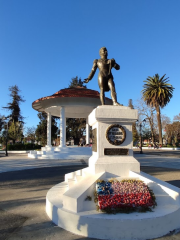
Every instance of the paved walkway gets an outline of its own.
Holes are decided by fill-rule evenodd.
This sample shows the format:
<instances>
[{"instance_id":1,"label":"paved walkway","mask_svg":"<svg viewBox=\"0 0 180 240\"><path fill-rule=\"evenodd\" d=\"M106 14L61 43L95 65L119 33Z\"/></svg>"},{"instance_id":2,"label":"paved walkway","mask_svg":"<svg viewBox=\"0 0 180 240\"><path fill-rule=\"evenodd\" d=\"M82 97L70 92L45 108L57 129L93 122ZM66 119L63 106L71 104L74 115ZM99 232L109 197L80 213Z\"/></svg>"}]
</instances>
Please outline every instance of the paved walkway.
<instances>
[{"instance_id":1,"label":"paved walkway","mask_svg":"<svg viewBox=\"0 0 180 240\"><path fill-rule=\"evenodd\" d=\"M86 164L87 160L86 159L86 163L83 159L76 160L72 160L46 159L37 159L29 158L28 159L27 154L9 154L7 157L1 154L0 159L0 173L5 172L21 170L38 168L51 167L58 166L75 165Z\"/></svg>"},{"instance_id":2,"label":"paved walkway","mask_svg":"<svg viewBox=\"0 0 180 240\"><path fill-rule=\"evenodd\" d=\"M4 154L0 154L0 173L4 172L29 169L38 168L48 167L61 166L71 165L88 164L88 160L82 160L84 159L77 160L73 160L51 159L35 159L29 158L28 159L27 154L9 154L9 156L4 156ZM139 151L135 150L134 153L134 157L140 162L141 166L147 166L162 167L167 168L180 169L180 152L170 151L171 152L157 151L144 151L144 153L139 155Z\"/></svg>"},{"instance_id":3,"label":"paved walkway","mask_svg":"<svg viewBox=\"0 0 180 240\"><path fill-rule=\"evenodd\" d=\"M87 166L83 160L76 161L68 160L39 160L29 159L24 155L14 156L10 155L7 157L0 156L0 170L1 168L0 178L0 240L62 240L92 240L94 239L79 236L66 231L63 229L58 227L51 222L47 216L45 210L45 199L47 191L56 184L64 180L64 174ZM135 156L141 163L141 170L171 184L180 187L180 160L179 156L166 157L157 154L152 156L147 153L142 155L137 152L136 151ZM162 240L180 240L180 232L177 230L172 232L168 235L158 239ZM21 171L14 171L16 170L23 170Z\"/></svg>"},{"instance_id":4,"label":"paved walkway","mask_svg":"<svg viewBox=\"0 0 180 240\"><path fill-rule=\"evenodd\" d=\"M173 156L173 157L161 155L150 155L145 153L143 154L134 154L134 157L140 162L141 166L149 166L160 167L176 169L180 169L180 157L178 156Z\"/></svg>"}]
</instances>

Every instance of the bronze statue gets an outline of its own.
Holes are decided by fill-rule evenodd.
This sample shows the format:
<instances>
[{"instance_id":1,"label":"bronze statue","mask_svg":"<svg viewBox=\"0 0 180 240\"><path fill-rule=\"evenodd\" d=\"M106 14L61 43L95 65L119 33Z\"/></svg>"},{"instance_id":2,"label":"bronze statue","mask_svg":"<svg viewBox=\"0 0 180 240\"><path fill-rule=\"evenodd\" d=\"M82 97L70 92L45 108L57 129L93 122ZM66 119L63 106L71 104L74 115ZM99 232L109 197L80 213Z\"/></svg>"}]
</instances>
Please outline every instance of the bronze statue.
<instances>
[{"instance_id":1,"label":"bronze statue","mask_svg":"<svg viewBox=\"0 0 180 240\"><path fill-rule=\"evenodd\" d=\"M113 103L113 105L120 106L122 105L117 102L117 98L115 89L115 85L113 80L113 76L111 72L111 70L113 67L117 70L121 69L120 68L120 66L116 63L114 59L107 59L108 53L106 48L104 47L102 47L99 52L101 58L99 59L95 59L93 65L91 72L88 77L89 78L84 79L84 83L88 83L93 77L95 73L97 68L99 68L98 81L99 86L100 90L100 100L102 105L105 105L105 92L110 90L111 92L111 96Z\"/></svg>"}]
</instances>

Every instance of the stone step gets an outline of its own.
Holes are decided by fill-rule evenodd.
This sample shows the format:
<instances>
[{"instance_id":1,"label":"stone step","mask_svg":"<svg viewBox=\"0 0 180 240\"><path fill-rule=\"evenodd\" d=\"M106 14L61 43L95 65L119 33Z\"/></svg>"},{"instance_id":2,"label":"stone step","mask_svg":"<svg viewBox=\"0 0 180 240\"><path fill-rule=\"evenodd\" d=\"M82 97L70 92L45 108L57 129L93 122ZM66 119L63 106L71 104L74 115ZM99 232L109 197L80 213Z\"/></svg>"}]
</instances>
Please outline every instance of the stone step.
<instances>
[{"instance_id":1,"label":"stone step","mask_svg":"<svg viewBox=\"0 0 180 240\"><path fill-rule=\"evenodd\" d=\"M67 173L69 174L65 174L65 182L68 182L68 179L73 179L77 181L81 180L82 178L80 177L84 177L90 174L89 172L89 168L87 167L88 168L84 168L73 172Z\"/></svg>"},{"instance_id":2,"label":"stone step","mask_svg":"<svg viewBox=\"0 0 180 240\"><path fill-rule=\"evenodd\" d=\"M69 189L73 186L78 182L84 179L84 177L88 175L88 173L87 169L82 169L66 174L65 175L65 183L66 181L68 185L68 189Z\"/></svg>"},{"instance_id":3,"label":"stone step","mask_svg":"<svg viewBox=\"0 0 180 240\"><path fill-rule=\"evenodd\" d=\"M79 212L85 210L90 210L92 207L90 203L90 209L87 209L88 207L85 200L87 196L91 196L94 191L96 183L97 180L102 177L102 178L105 177L106 172L103 172L95 175L87 174L86 176L82 176L83 180L78 182L74 183L74 185L72 184L68 191L66 191L63 195L63 208L69 211L75 212ZM84 169L84 175L85 173L85 172L89 173L88 172L87 168L86 171ZM68 183L69 185L69 180Z\"/></svg>"},{"instance_id":4,"label":"stone step","mask_svg":"<svg viewBox=\"0 0 180 240\"><path fill-rule=\"evenodd\" d=\"M31 158L37 158L39 156L37 154L33 153L28 153L28 157Z\"/></svg>"},{"instance_id":5,"label":"stone step","mask_svg":"<svg viewBox=\"0 0 180 240\"><path fill-rule=\"evenodd\" d=\"M68 188L68 190L74 186L77 182L75 179L70 179L69 177L67 182Z\"/></svg>"}]
</instances>

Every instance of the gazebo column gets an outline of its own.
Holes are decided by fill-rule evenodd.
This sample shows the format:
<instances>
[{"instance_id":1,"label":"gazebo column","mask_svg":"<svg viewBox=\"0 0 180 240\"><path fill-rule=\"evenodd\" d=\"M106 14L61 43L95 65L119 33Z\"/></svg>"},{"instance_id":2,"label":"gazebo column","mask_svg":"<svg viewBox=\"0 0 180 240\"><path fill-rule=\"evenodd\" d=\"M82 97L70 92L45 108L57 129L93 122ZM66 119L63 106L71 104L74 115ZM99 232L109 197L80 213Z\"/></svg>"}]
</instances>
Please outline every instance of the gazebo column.
<instances>
[{"instance_id":1,"label":"gazebo column","mask_svg":"<svg viewBox=\"0 0 180 240\"><path fill-rule=\"evenodd\" d=\"M50 147L51 147L51 113L49 112L47 112L47 146Z\"/></svg>"},{"instance_id":2,"label":"gazebo column","mask_svg":"<svg viewBox=\"0 0 180 240\"><path fill-rule=\"evenodd\" d=\"M88 121L88 118L86 118L86 144L89 144L90 133Z\"/></svg>"},{"instance_id":3,"label":"gazebo column","mask_svg":"<svg viewBox=\"0 0 180 240\"><path fill-rule=\"evenodd\" d=\"M60 147L66 147L66 123L65 112L65 108L63 105L60 109Z\"/></svg>"}]
</instances>

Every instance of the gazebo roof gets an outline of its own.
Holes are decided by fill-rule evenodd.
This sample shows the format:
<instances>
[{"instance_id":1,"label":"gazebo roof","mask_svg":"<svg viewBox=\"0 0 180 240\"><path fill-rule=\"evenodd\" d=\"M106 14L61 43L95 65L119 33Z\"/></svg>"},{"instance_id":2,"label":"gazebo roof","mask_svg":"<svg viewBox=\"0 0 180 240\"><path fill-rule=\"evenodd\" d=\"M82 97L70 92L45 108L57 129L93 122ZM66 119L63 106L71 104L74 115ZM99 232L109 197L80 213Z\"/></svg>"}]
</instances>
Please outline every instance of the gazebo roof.
<instances>
[{"instance_id":1,"label":"gazebo roof","mask_svg":"<svg viewBox=\"0 0 180 240\"><path fill-rule=\"evenodd\" d=\"M63 106L65 107L65 113L66 117L77 118L83 118L87 117L92 110L96 107L100 105L101 105L100 99L100 95L98 91L93 90L77 86L79 87L68 88L62 89L50 96L40 98L32 103L32 108L40 112L50 112L54 116L60 116L60 107ZM108 98L106 98L106 104L111 105L112 105L112 100Z\"/></svg>"}]
</instances>

